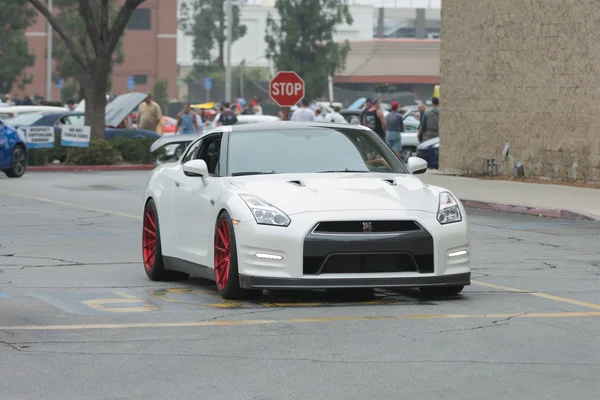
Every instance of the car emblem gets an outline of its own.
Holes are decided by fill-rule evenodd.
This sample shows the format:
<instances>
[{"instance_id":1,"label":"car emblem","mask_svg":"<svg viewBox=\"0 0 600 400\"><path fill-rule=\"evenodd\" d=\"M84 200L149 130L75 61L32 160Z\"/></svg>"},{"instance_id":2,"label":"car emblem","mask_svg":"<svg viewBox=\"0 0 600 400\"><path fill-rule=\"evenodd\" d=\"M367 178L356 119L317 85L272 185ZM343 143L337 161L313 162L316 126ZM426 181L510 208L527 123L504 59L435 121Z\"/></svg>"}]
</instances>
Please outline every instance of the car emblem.
<instances>
[{"instance_id":1,"label":"car emblem","mask_svg":"<svg viewBox=\"0 0 600 400\"><path fill-rule=\"evenodd\" d=\"M362 224L363 228L363 232L372 232L372 222L363 222Z\"/></svg>"}]
</instances>

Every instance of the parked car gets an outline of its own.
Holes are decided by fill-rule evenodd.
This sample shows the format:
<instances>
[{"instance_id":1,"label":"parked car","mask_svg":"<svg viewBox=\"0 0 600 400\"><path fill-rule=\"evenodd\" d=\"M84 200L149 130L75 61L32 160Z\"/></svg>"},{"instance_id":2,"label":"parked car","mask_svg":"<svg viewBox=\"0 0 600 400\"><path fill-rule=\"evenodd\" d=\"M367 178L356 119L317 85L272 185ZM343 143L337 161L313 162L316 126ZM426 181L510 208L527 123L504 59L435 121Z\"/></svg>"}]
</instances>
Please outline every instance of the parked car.
<instances>
[{"instance_id":1,"label":"parked car","mask_svg":"<svg viewBox=\"0 0 600 400\"><path fill-rule=\"evenodd\" d=\"M410 116L405 116L403 120L405 130L402 134L402 143L401 160L405 163L407 163L409 158L414 155L419 144L418 135L419 121ZM339 112L350 124L359 124L362 110L358 109L346 109ZM388 114L384 110L384 115Z\"/></svg>"},{"instance_id":2,"label":"parked car","mask_svg":"<svg viewBox=\"0 0 600 400\"><path fill-rule=\"evenodd\" d=\"M148 130L122 128L118 127L148 95L141 93L130 93L118 97L106 106L105 129L105 139L111 140L117 137L146 138L158 139L160 136L157 132ZM59 137L62 131L62 125L85 125L85 112L69 111L63 112L51 112L23 114L10 120L10 125L18 129L34 126L54 127L55 133Z\"/></svg>"},{"instance_id":3,"label":"parked car","mask_svg":"<svg viewBox=\"0 0 600 400\"><path fill-rule=\"evenodd\" d=\"M46 112L50 113L53 112L65 112L70 110L66 107L46 106L9 106L0 108L0 117L5 121L3 122L10 124L10 119L14 118L20 115L33 113Z\"/></svg>"},{"instance_id":4,"label":"parked car","mask_svg":"<svg viewBox=\"0 0 600 400\"><path fill-rule=\"evenodd\" d=\"M10 178L18 178L24 175L26 171L28 163L28 150L27 145L24 139L17 130L0 120L0 169Z\"/></svg>"},{"instance_id":5,"label":"parked car","mask_svg":"<svg viewBox=\"0 0 600 400\"><path fill-rule=\"evenodd\" d=\"M417 146L417 157L421 158L427 161L428 165L428 168L438 169L439 167L438 163L439 157L439 137L437 137L423 142Z\"/></svg>"}]
</instances>

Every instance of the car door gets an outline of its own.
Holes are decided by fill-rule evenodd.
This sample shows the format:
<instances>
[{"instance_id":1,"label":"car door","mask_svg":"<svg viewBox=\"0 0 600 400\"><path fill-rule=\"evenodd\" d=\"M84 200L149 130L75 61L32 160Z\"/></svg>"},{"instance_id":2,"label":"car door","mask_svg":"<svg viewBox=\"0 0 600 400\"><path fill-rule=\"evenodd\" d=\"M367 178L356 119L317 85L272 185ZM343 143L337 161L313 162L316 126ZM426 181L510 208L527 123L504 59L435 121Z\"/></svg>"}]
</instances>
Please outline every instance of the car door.
<instances>
[{"instance_id":1,"label":"car door","mask_svg":"<svg viewBox=\"0 0 600 400\"><path fill-rule=\"evenodd\" d=\"M182 258L191 262L205 266L212 266L212 261L208 256L212 247L213 239L210 235L214 226L213 210L220 195L222 185L218 170L220 157L222 132L216 132L205 137L191 146L180 162L173 188L173 216L179 251ZM186 176L183 171L183 163L193 159L203 159L207 164L210 176L205 178Z\"/></svg>"},{"instance_id":2,"label":"car door","mask_svg":"<svg viewBox=\"0 0 600 400\"><path fill-rule=\"evenodd\" d=\"M8 168L10 165L10 161L7 160L11 157L10 150L7 133L7 129L4 124L2 120L0 120L0 168Z\"/></svg>"}]
</instances>

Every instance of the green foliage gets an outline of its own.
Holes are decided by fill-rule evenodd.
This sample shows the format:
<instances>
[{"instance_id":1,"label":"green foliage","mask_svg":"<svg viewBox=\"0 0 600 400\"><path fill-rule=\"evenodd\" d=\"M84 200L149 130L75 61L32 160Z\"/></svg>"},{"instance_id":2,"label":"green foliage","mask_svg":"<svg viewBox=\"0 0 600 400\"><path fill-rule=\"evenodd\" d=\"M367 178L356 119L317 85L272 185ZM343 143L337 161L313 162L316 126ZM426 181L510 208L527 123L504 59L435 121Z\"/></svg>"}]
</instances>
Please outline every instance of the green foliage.
<instances>
[{"instance_id":1,"label":"green foliage","mask_svg":"<svg viewBox=\"0 0 600 400\"><path fill-rule=\"evenodd\" d=\"M30 82L32 77L23 75L23 70L27 67L33 67L35 60L35 56L29 53L27 40L23 31L35 22L35 11L27 5L28 0L0 0L0 36L1 40L0 49L0 94L8 94L16 83L21 88Z\"/></svg>"},{"instance_id":2,"label":"green foliage","mask_svg":"<svg viewBox=\"0 0 600 400\"><path fill-rule=\"evenodd\" d=\"M94 50L88 34L85 22L81 16L79 10L79 0L54 0L54 7L60 11L55 17L71 38L76 38L76 43L82 50L86 54L93 59L94 55ZM85 88L85 84L87 77L87 71L73 59L63 40L55 32L54 39L54 47L53 56L56 61L56 65L54 75L54 79L62 78L66 81L67 79L72 78L76 80L81 88ZM124 55L122 39L117 46L113 55L111 64L107 91L110 90L111 84L112 68L116 65L121 65L124 61ZM115 6L115 0L109 0L110 14L111 21L114 20L118 12Z\"/></svg>"},{"instance_id":3,"label":"green foliage","mask_svg":"<svg viewBox=\"0 0 600 400\"><path fill-rule=\"evenodd\" d=\"M267 19L267 26L265 38L267 45L266 57L273 62L278 71L296 71L305 82L305 94L308 99L315 99L322 95L327 89L327 79L329 75L333 75L345 66L346 58L350 47L347 41L342 45L333 41L333 36L336 31L336 25L344 23L350 25L353 21L346 3L338 0L276 0L275 6L280 17L280 21L275 21L270 15Z\"/></svg>"},{"instance_id":4,"label":"green foliage","mask_svg":"<svg viewBox=\"0 0 600 400\"><path fill-rule=\"evenodd\" d=\"M147 139L135 138L118 137L110 141L113 148L121 153L123 161L135 164L153 164L158 156L154 153L150 153L150 148L155 139L151 138Z\"/></svg>"},{"instance_id":5,"label":"green foliage","mask_svg":"<svg viewBox=\"0 0 600 400\"><path fill-rule=\"evenodd\" d=\"M109 141L102 139L90 141L90 147L86 148L69 148L67 151L67 164L90 165L112 165L120 163L123 159L119 151L114 148Z\"/></svg>"},{"instance_id":6,"label":"green foliage","mask_svg":"<svg viewBox=\"0 0 600 400\"><path fill-rule=\"evenodd\" d=\"M227 17L225 13L225 0L196 0L191 6L184 2L181 7L181 13L182 17L179 22L182 29L185 33L193 38L193 57L199 62L204 65L216 64L217 67L224 68L224 48L227 38ZM234 42L246 34L247 28L245 25L240 25L240 17L239 6L232 6L233 21L232 32L232 41ZM212 59L211 52L215 46L216 42L218 49L218 56L216 60Z\"/></svg>"},{"instance_id":7,"label":"green foliage","mask_svg":"<svg viewBox=\"0 0 600 400\"><path fill-rule=\"evenodd\" d=\"M65 102L76 99L78 90L78 83L72 80L68 80L70 81L65 81L63 87L60 92L61 92L61 99Z\"/></svg>"},{"instance_id":8,"label":"green foliage","mask_svg":"<svg viewBox=\"0 0 600 400\"><path fill-rule=\"evenodd\" d=\"M168 94L168 79L159 79L154 83L153 90L153 97L154 101L160 105L165 114L169 101Z\"/></svg>"}]
</instances>

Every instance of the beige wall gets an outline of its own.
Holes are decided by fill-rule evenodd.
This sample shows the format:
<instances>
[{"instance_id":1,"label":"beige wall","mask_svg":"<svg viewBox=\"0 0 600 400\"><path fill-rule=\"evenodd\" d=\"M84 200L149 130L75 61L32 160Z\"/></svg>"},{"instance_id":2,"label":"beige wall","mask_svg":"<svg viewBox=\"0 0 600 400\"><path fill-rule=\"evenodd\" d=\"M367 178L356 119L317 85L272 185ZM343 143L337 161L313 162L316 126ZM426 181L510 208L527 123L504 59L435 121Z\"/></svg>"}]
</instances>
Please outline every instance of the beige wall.
<instances>
[{"instance_id":1,"label":"beige wall","mask_svg":"<svg viewBox=\"0 0 600 400\"><path fill-rule=\"evenodd\" d=\"M511 173L513 162L524 162L526 175L564 178L567 173L571 179L600 180L600 39L596 29L600 20L600 9L596 2L580 0L496 0L492 1L452 0L443 2L442 14L441 67L441 94L440 139L441 143L440 168L472 173L481 173L486 158L495 158L506 166L505 172ZM510 142L511 157L504 161L502 153L505 142Z\"/></svg>"}]
</instances>

